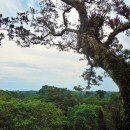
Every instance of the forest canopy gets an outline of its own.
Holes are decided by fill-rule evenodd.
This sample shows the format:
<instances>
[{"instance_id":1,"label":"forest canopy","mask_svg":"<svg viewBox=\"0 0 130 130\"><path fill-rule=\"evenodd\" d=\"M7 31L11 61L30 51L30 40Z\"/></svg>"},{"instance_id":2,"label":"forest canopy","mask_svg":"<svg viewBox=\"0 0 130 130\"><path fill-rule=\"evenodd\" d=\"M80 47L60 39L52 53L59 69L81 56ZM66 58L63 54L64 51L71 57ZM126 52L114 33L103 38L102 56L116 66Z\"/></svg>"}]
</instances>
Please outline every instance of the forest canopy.
<instances>
[{"instance_id":1,"label":"forest canopy","mask_svg":"<svg viewBox=\"0 0 130 130\"><path fill-rule=\"evenodd\" d=\"M53 86L44 85L39 91L6 91L0 90L0 129L3 130L8 129L12 130L17 129L23 130L22 129L28 130L29 129L35 130L36 129L43 130L43 129L47 130L51 129L52 130L73 130L82 129L93 130L91 129L98 130L109 130L120 128L122 124L120 111L121 113L121 103L120 96L118 92L106 92L105 97L101 98L96 96L97 92L90 92L88 96L85 92L71 91L69 90L64 88L60 88Z\"/></svg>"}]
</instances>

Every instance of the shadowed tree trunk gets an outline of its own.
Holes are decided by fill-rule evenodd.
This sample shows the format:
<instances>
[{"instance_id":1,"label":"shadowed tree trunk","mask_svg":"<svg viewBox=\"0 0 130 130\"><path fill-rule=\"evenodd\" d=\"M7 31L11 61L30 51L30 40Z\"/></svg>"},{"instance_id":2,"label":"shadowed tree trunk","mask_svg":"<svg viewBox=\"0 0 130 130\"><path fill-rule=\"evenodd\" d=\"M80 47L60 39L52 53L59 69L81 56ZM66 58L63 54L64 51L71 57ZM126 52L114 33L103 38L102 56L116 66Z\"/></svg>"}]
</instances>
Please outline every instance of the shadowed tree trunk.
<instances>
[{"instance_id":1,"label":"shadowed tree trunk","mask_svg":"<svg viewBox=\"0 0 130 130\"><path fill-rule=\"evenodd\" d=\"M88 22L86 9L83 2L83 5L76 6L76 8L79 14L80 22L80 36L81 46L82 50L85 55L89 55L99 67L103 68L111 77L115 83L116 83L119 88L120 93L122 98L123 110L124 117L123 118L123 125L121 129L126 130L130 129L130 64L126 62L125 61L125 60L108 50L105 45L107 44L105 43L104 45L94 36L95 30L96 32L95 28L88 28L87 24ZM112 42L114 36L120 32L122 28L120 26L120 29L114 31L115 35L112 35L110 36L108 41L106 42ZM130 23L129 22L126 26L127 29L130 25ZM106 43L109 44L111 43ZM62 0L64 1L66 0Z\"/></svg>"},{"instance_id":2,"label":"shadowed tree trunk","mask_svg":"<svg viewBox=\"0 0 130 130\"><path fill-rule=\"evenodd\" d=\"M122 129L124 130L128 130L129 127L130 129L130 64L125 62L124 60L114 54L110 52L105 48L99 44L98 45L98 41L95 38L90 36L91 37L86 36L88 40L90 45L88 45L92 47L90 48L88 48L90 57L101 67L110 75L113 80L117 85L119 88L120 93L121 95L123 106L123 113L124 115L123 120L123 124ZM85 48L84 50L86 51L87 49Z\"/></svg>"}]
</instances>

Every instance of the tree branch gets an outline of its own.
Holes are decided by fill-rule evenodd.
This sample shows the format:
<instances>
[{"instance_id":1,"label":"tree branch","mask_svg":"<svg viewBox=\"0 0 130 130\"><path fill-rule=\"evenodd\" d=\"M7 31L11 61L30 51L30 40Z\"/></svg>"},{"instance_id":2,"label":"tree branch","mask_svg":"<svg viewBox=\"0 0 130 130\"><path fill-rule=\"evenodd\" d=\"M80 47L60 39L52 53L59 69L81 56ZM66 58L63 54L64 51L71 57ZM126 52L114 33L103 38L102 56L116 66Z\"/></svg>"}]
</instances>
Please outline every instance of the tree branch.
<instances>
[{"instance_id":1,"label":"tree branch","mask_svg":"<svg viewBox=\"0 0 130 130\"><path fill-rule=\"evenodd\" d=\"M125 23L124 25L120 26L117 28L109 35L107 40L104 44L105 47L108 48L109 48L109 45L113 43L112 42L117 34L118 34L124 31L129 29L130 27L130 22Z\"/></svg>"},{"instance_id":2,"label":"tree branch","mask_svg":"<svg viewBox=\"0 0 130 130\"><path fill-rule=\"evenodd\" d=\"M66 28L65 29L60 32L62 33L57 33L49 32L54 36L61 36L67 31L75 33L78 33L78 30L74 29Z\"/></svg>"},{"instance_id":3,"label":"tree branch","mask_svg":"<svg viewBox=\"0 0 130 130\"><path fill-rule=\"evenodd\" d=\"M65 27L67 28L67 22L65 17L65 13L70 11L73 7L71 7L67 8L65 11L64 9L63 15L63 19Z\"/></svg>"},{"instance_id":4,"label":"tree branch","mask_svg":"<svg viewBox=\"0 0 130 130\"><path fill-rule=\"evenodd\" d=\"M48 33L42 37L42 39L46 38L50 33L51 32Z\"/></svg>"},{"instance_id":5,"label":"tree branch","mask_svg":"<svg viewBox=\"0 0 130 130\"><path fill-rule=\"evenodd\" d=\"M65 3L66 3L66 4L71 6L74 7L78 4L82 3L79 1L81 0L60 0Z\"/></svg>"}]
</instances>

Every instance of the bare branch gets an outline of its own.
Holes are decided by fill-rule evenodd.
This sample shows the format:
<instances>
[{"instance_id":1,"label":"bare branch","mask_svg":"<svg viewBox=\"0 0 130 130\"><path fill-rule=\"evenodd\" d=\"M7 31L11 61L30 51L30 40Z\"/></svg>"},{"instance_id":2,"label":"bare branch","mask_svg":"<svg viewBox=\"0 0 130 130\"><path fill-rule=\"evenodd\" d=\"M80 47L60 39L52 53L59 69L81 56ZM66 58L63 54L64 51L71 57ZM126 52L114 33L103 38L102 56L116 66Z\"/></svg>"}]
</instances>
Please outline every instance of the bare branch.
<instances>
[{"instance_id":1,"label":"bare branch","mask_svg":"<svg viewBox=\"0 0 130 130\"><path fill-rule=\"evenodd\" d=\"M46 38L50 33L51 32L48 33L42 37L42 39Z\"/></svg>"},{"instance_id":2,"label":"bare branch","mask_svg":"<svg viewBox=\"0 0 130 130\"><path fill-rule=\"evenodd\" d=\"M109 35L107 40L104 44L105 47L108 48L109 48L109 45L113 43L112 42L117 34L118 34L126 30L130 29L130 22L125 23L124 25L120 26L117 28Z\"/></svg>"},{"instance_id":3,"label":"bare branch","mask_svg":"<svg viewBox=\"0 0 130 130\"><path fill-rule=\"evenodd\" d=\"M63 15L63 19L65 27L67 28L67 22L65 17L65 13L69 12L73 7L71 7L67 8L65 11L64 9Z\"/></svg>"},{"instance_id":4,"label":"bare branch","mask_svg":"<svg viewBox=\"0 0 130 130\"><path fill-rule=\"evenodd\" d=\"M49 32L54 36L61 36L67 31L75 33L78 33L78 30L74 29L66 28L65 29L61 31L61 32L56 34L52 32Z\"/></svg>"},{"instance_id":5,"label":"bare branch","mask_svg":"<svg viewBox=\"0 0 130 130\"><path fill-rule=\"evenodd\" d=\"M66 4L71 6L74 7L77 5L75 4L80 4L81 3L80 0L60 0L65 3L66 3Z\"/></svg>"},{"instance_id":6,"label":"bare branch","mask_svg":"<svg viewBox=\"0 0 130 130\"><path fill-rule=\"evenodd\" d=\"M72 46L70 45L72 44L68 44L64 45L57 43L59 44L53 43L54 46L58 46L61 50L61 48L68 49L69 48L77 51L77 48L76 48Z\"/></svg>"}]
</instances>

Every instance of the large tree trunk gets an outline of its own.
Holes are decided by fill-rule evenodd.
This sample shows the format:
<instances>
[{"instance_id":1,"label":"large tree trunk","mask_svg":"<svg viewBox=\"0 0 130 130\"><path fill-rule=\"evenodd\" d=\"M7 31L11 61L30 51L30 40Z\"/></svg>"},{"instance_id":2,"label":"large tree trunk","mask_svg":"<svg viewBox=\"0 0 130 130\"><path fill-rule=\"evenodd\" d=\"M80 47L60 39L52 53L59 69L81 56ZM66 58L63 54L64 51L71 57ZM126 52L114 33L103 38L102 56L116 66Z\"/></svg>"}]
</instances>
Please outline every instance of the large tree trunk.
<instances>
[{"instance_id":1,"label":"large tree trunk","mask_svg":"<svg viewBox=\"0 0 130 130\"><path fill-rule=\"evenodd\" d=\"M91 36L87 35L84 38L84 39L82 44L84 53L88 53L91 58L101 67L107 72L118 86L120 91L121 96L123 105L123 116L124 114L123 120L123 124L122 128L123 130L127 130L130 129L130 64L125 62L124 60L115 54L111 52L107 49L101 45L97 39Z\"/></svg>"},{"instance_id":2,"label":"large tree trunk","mask_svg":"<svg viewBox=\"0 0 130 130\"><path fill-rule=\"evenodd\" d=\"M88 26L89 24L86 7L84 3L84 1L72 0L60 0L62 1L69 5L70 5L75 8L78 12L79 13L80 25L80 37L79 41L78 46L83 48L82 49L83 52L86 56L86 53L97 63L99 67L103 68L111 77L118 86L119 88L122 99L123 107L123 116L124 114L123 121L123 125L121 129L123 130L127 130L130 129L130 107L130 87L129 89L130 83L130 63L127 63L121 58L115 54L111 52L106 48L94 37L95 29Z\"/></svg>"}]
</instances>

